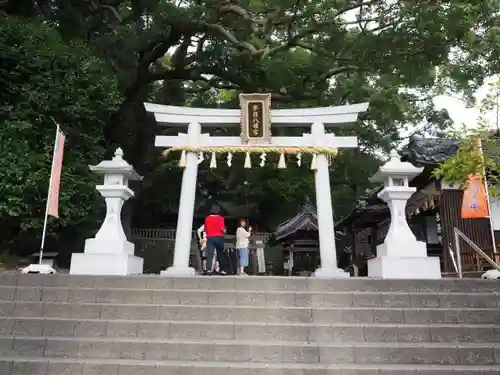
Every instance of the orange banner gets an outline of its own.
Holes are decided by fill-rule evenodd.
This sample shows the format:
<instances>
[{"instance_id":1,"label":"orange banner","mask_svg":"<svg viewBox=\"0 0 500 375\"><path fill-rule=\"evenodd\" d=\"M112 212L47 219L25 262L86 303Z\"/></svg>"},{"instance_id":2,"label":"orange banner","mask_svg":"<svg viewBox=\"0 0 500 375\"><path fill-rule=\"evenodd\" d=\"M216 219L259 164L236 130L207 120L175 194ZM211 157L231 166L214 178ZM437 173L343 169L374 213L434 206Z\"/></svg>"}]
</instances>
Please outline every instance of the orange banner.
<instances>
[{"instance_id":1,"label":"orange banner","mask_svg":"<svg viewBox=\"0 0 500 375\"><path fill-rule=\"evenodd\" d=\"M462 203L461 214L462 219L475 218L488 218L489 216L487 197L485 188L481 174L478 173L469 175L467 186L465 190L464 190Z\"/></svg>"}]
</instances>

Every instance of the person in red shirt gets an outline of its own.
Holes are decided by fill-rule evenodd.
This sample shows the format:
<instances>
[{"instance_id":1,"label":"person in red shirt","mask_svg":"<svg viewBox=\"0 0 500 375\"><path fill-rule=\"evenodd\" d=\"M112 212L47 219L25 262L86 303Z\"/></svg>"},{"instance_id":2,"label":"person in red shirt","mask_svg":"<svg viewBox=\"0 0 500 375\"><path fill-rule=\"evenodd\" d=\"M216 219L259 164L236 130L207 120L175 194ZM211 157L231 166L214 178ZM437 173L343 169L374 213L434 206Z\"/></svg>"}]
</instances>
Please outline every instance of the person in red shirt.
<instances>
[{"instance_id":1,"label":"person in red shirt","mask_svg":"<svg viewBox=\"0 0 500 375\"><path fill-rule=\"evenodd\" d=\"M207 274L210 275L214 272L215 261L214 257L215 253L219 261L219 272L224 275L226 272L228 264L227 255L224 250L224 244L225 224L223 216L220 215L219 207L213 206L210 214L205 218L204 225L204 229L207 240L207 249L206 260Z\"/></svg>"}]
</instances>

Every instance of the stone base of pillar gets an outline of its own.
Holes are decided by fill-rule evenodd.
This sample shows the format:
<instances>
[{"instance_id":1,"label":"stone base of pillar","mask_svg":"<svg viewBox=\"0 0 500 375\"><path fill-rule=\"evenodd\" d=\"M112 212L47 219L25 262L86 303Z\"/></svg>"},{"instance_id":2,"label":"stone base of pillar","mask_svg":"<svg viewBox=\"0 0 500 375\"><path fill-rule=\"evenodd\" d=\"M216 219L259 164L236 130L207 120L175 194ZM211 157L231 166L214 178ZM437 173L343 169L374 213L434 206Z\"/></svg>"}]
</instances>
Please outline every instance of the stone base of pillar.
<instances>
[{"instance_id":1,"label":"stone base of pillar","mask_svg":"<svg viewBox=\"0 0 500 375\"><path fill-rule=\"evenodd\" d=\"M368 260L368 276L370 277L386 279L440 279L441 277L440 261L439 257L393 257L382 256Z\"/></svg>"},{"instance_id":2,"label":"stone base of pillar","mask_svg":"<svg viewBox=\"0 0 500 375\"><path fill-rule=\"evenodd\" d=\"M90 238L85 240L85 244L84 251L85 254L120 254L134 255L135 251L135 244L126 240L120 239L109 239L103 236L105 238Z\"/></svg>"},{"instance_id":3,"label":"stone base of pillar","mask_svg":"<svg viewBox=\"0 0 500 375\"><path fill-rule=\"evenodd\" d=\"M71 275L134 275L143 273L143 258L127 254L107 254L85 253L73 253L71 261L70 272Z\"/></svg>"},{"instance_id":4,"label":"stone base of pillar","mask_svg":"<svg viewBox=\"0 0 500 375\"><path fill-rule=\"evenodd\" d=\"M172 266L160 272L161 277L162 276L171 277L188 277L195 276L197 273L195 269L190 267L183 268L181 267L176 267Z\"/></svg>"},{"instance_id":5,"label":"stone base of pillar","mask_svg":"<svg viewBox=\"0 0 500 375\"><path fill-rule=\"evenodd\" d=\"M336 268L319 268L314 272L313 277L319 278L332 279L341 279L350 278L350 274L346 272L342 269Z\"/></svg>"},{"instance_id":6,"label":"stone base of pillar","mask_svg":"<svg viewBox=\"0 0 500 375\"><path fill-rule=\"evenodd\" d=\"M377 246L377 257L398 258L408 257L413 258L427 258L427 246L425 242L419 241L414 241L399 239L395 241L387 242L387 238L385 242Z\"/></svg>"}]
</instances>

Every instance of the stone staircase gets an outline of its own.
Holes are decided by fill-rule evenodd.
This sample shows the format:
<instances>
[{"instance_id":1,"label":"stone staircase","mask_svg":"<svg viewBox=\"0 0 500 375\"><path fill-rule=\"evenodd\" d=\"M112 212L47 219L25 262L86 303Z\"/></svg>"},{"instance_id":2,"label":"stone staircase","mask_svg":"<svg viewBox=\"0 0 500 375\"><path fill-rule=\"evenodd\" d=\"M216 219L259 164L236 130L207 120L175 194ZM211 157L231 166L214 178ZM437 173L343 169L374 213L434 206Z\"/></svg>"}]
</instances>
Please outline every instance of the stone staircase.
<instances>
[{"instance_id":1,"label":"stone staircase","mask_svg":"<svg viewBox=\"0 0 500 375\"><path fill-rule=\"evenodd\" d=\"M264 277L220 277L164 278L157 276L113 277L21 275L2 273L0 277L0 375L246 375L399 375L500 374L500 282L480 280L397 281L362 279L340 280Z\"/></svg>"}]
</instances>

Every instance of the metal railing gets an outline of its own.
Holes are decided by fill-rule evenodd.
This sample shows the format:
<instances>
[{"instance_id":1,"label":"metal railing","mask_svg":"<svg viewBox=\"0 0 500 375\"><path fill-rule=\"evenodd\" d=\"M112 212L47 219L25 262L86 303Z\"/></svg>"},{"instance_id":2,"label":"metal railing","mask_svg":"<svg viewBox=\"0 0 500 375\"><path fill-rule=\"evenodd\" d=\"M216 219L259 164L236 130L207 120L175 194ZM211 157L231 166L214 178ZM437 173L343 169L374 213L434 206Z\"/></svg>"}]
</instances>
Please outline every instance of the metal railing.
<instances>
[{"instance_id":1,"label":"metal railing","mask_svg":"<svg viewBox=\"0 0 500 375\"><path fill-rule=\"evenodd\" d=\"M458 228L454 227L454 235L456 258L456 267L458 275L460 279L463 277L462 264L462 260L460 244L460 239L463 239L474 251L491 265L491 266L500 271L500 266L482 250L470 239L462 232Z\"/></svg>"}]
</instances>

